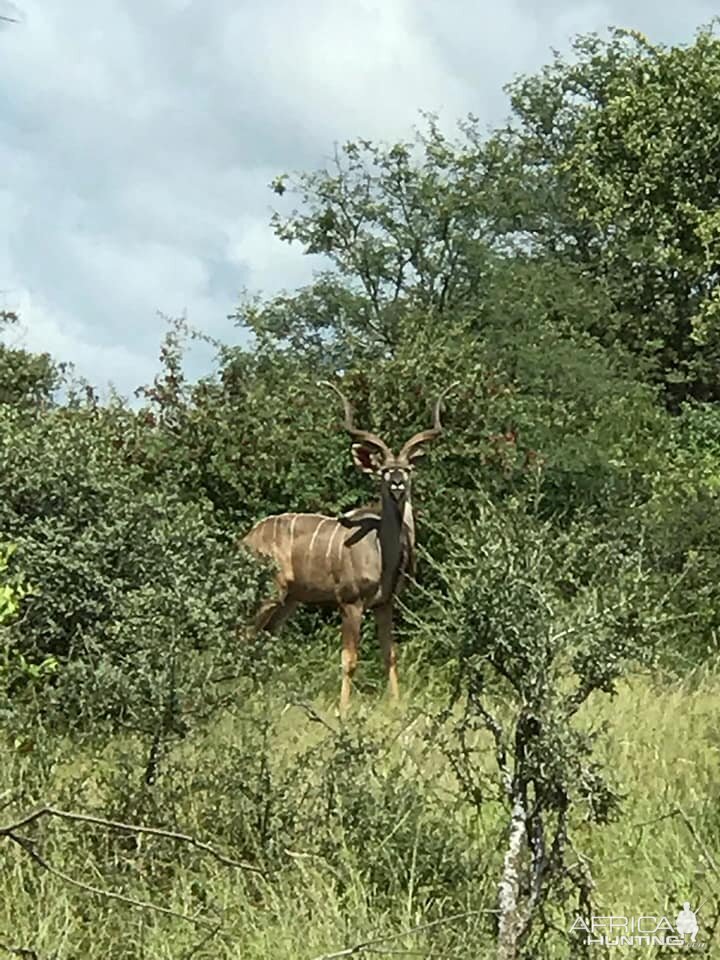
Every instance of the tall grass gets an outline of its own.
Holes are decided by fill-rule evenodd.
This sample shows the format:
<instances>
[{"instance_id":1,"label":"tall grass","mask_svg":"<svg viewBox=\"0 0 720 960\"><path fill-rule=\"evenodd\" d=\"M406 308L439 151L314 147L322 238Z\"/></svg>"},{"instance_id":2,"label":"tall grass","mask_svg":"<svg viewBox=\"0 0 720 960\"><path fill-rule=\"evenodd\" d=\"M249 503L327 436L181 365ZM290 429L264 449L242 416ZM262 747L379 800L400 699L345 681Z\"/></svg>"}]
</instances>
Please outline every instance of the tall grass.
<instances>
[{"instance_id":1,"label":"tall grass","mask_svg":"<svg viewBox=\"0 0 720 960\"><path fill-rule=\"evenodd\" d=\"M504 819L501 804L492 802L479 813L462 802L444 755L427 735L430 715L439 708L438 685L424 686L410 676L404 707L391 712L380 696L360 695L343 734L328 696L314 699L310 708L288 704L280 688L265 690L180 742L166 758L157 785L148 788L142 781L147 742L134 734L81 743L41 730L6 737L2 745L2 794L4 819L43 800L68 809L174 827L263 868L261 875L223 865L208 854L166 839L118 834L101 827L43 821L30 831L43 857L56 868L85 883L151 902L221 929L216 933L189 920L140 909L82 891L39 868L20 847L5 839L0 846L0 942L60 960L219 958L312 958L379 937L396 937L374 950L427 952L445 957L481 957L491 954L497 870L501 853ZM577 720L586 727L606 726L597 751L625 792L620 819L603 828L574 824L575 848L592 872L597 907L614 914L676 914L685 899L694 906L720 889L716 852L720 847L720 677L708 671L691 682L663 684L643 676L624 683L614 698L594 696ZM562 923L548 941L548 956L570 956ZM399 937L401 931L459 914L468 915Z\"/></svg>"}]
</instances>

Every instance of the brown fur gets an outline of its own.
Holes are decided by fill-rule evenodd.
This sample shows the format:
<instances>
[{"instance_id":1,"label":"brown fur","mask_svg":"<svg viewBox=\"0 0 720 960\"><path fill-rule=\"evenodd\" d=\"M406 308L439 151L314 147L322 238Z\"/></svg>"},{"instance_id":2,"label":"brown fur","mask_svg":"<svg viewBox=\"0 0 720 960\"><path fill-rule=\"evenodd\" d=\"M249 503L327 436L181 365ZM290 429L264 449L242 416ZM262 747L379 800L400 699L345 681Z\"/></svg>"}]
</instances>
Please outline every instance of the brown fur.
<instances>
[{"instance_id":1,"label":"brown fur","mask_svg":"<svg viewBox=\"0 0 720 960\"><path fill-rule=\"evenodd\" d=\"M356 667L362 617L366 610L374 611L392 699L398 698L399 689L393 631L393 599L403 588L408 575L414 571L415 530L410 495L410 475L422 445L440 435L440 397L435 405L433 427L413 436L396 457L379 437L354 427L350 404L335 386L330 385L344 402L346 430L359 441L352 446L353 457L358 468L380 478L380 504L357 508L338 518L313 513L288 513L268 517L256 524L241 541L250 550L275 561L277 596L264 602L256 616L256 629L276 632L301 603L333 605L341 611L343 641L341 711L348 707L352 680Z\"/></svg>"}]
</instances>

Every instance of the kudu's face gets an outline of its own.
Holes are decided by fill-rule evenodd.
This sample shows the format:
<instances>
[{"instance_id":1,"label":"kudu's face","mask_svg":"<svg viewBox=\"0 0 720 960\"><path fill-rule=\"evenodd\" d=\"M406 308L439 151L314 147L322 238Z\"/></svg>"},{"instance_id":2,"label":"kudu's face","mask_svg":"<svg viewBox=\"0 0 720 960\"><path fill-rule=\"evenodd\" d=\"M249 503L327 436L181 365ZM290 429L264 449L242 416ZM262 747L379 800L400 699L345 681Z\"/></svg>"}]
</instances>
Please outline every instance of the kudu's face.
<instances>
[{"instance_id":1,"label":"kudu's face","mask_svg":"<svg viewBox=\"0 0 720 960\"><path fill-rule=\"evenodd\" d=\"M354 425L351 405L347 399L334 384L323 382L339 396L343 403L345 412L345 428L356 442L352 446L352 453L355 464L361 471L371 474L379 478L384 499L388 496L402 508L410 495L411 475L415 461L424 455L423 447L427 442L436 439L442 431L440 420L440 408L443 395L457 384L452 384L442 391L434 406L432 427L415 434L404 445L397 456L378 435L359 429Z\"/></svg>"},{"instance_id":2,"label":"kudu's face","mask_svg":"<svg viewBox=\"0 0 720 960\"><path fill-rule=\"evenodd\" d=\"M410 495L413 464L408 457L398 457L391 452L378 449L367 443L353 444L352 450L353 458L357 467L364 472L372 474L379 479L383 497L389 497L402 507ZM418 459L422 452L418 449L412 460Z\"/></svg>"},{"instance_id":3,"label":"kudu's face","mask_svg":"<svg viewBox=\"0 0 720 960\"><path fill-rule=\"evenodd\" d=\"M405 500L409 497L411 480L411 466L405 467L395 462L384 465L381 471L381 482L384 490L400 505L404 504Z\"/></svg>"}]
</instances>

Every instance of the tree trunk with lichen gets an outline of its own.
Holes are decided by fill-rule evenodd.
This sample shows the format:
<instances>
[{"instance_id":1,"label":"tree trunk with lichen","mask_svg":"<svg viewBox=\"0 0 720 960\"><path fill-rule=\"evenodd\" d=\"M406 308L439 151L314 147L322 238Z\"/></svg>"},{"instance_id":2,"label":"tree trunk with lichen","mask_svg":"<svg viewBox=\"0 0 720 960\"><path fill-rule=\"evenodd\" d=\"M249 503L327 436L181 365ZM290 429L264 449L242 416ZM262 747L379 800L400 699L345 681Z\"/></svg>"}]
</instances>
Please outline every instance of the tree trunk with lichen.
<instances>
[{"instance_id":1,"label":"tree trunk with lichen","mask_svg":"<svg viewBox=\"0 0 720 960\"><path fill-rule=\"evenodd\" d=\"M517 782L514 788L513 804L511 812L508 844L504 859L503 869L498 889L499 917L496 960L514 960L518 955L519 938L525 926L525 908L519 901L519 893L522 858L526 842L526 813L521 791Z\"/></svg>"}]
</instances>

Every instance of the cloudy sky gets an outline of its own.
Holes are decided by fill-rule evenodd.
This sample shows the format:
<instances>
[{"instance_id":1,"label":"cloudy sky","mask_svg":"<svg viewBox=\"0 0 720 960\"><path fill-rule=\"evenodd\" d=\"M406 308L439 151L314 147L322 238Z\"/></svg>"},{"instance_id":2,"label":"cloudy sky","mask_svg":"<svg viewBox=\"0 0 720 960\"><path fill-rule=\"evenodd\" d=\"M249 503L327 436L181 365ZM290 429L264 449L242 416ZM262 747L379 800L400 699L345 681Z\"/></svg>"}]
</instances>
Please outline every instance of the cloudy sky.
<instances>
[{"instance_id":1,"label":"cloudy sky","mask_svg":"<svg viewBox=\"0 0 720 960\"><path fill-rule=\"evenodd\" d=\"M638 28L655 41L686 42L714 13L711 2L661 0L313 0L0 0L0 15L19 17L20 23L0 23L0 306L20 310L23 326L10 340L74 362L79 373L101 387L112 381L124 395L153 377L165 316L186 314L191 324L232 343L239 337L228 317L244 288L267 294L296 287L311 277L313 263L274 238L267 224L275 199L266 186L277 173L322 166L334 143L359 136L389 140L409 135L421 109L438 112L446 129L470 111L488 124L500 123L508 111L502 87L514 74L534 70L549 58L551 47L566 51L571 35L618 25Z\"/></svg>"}]
</instances>

